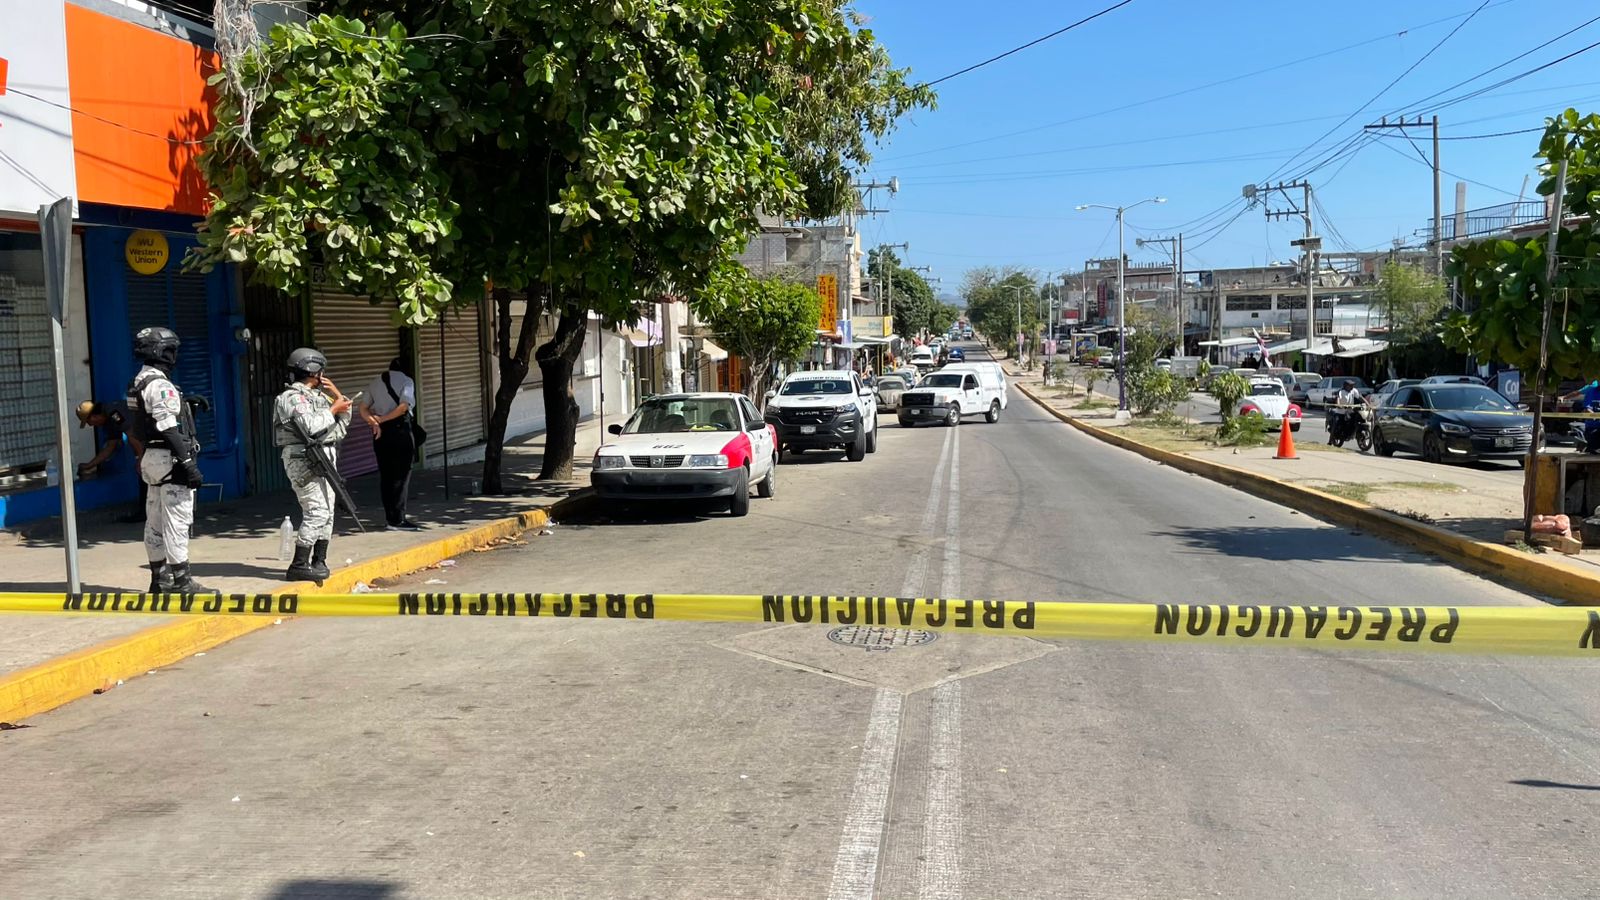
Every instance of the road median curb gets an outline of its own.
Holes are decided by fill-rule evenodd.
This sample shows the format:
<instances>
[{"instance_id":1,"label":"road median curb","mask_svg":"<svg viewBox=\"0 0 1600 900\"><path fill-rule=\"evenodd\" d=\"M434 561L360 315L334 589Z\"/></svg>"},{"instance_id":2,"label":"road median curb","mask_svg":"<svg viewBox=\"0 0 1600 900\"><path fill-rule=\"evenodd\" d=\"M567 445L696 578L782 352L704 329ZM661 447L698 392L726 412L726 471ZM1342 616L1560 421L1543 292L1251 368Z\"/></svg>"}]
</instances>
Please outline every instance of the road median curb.
<instances>
[{"instance_id":1,"label":"road median curb","mask_svg":"<svg viewBox=\"0 0 1600 900\"><path fill-rule=\"evenodd\" d=\"M50 710L126 680L169 665L280 621L267 618L232 618L210 616L170 620L0 677L0 721L12 723ZM335 571L319 590L335 593L349 593L357 584L409 574L459 554L550 524L556 516L574 513L594 502L592 493L584 488L547 507L528 510ZM283 585L281 592L308 592L319 587L307 582Z\"/></svg>"},{"instance_id":2,"label":"road median curb","mask_svg":"<svg viewBox=\"0 0 1600 900\"><path fill-rule=\"evenodd\" d=\"M1556 598L1569 605L1600 606L1600 577L1546 562L1517 549L1480 541L1357 501L1238 468L1155 447L1089 423L1056 408L1018 382L1017 389L1049 414L1094 438L1180 470L1206 478L1280 504L1345 525L1352 526L1425 552L1468 570Z\"/></svg>"}]
</instances>

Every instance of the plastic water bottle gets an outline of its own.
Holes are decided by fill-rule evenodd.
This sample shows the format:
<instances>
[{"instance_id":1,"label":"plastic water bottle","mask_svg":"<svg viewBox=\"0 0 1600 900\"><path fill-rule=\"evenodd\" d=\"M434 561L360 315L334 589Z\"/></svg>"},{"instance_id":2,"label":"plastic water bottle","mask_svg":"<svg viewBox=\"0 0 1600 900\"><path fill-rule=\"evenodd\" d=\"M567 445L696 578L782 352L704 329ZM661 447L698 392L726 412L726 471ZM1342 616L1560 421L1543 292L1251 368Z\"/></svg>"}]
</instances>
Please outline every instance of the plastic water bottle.
<instances>
[{"instance_id":1,"label":"plastic water bottle","mask_svg":"<svg viewBox=\"0 0 1600 900\"><path fill-rule=\"evenodd\" d=\"M287 561L292 557L295 547L295 530L290 517L285 516L279 530L279 545L277 557L279 561Z\"/></svg>"}]
</instances>

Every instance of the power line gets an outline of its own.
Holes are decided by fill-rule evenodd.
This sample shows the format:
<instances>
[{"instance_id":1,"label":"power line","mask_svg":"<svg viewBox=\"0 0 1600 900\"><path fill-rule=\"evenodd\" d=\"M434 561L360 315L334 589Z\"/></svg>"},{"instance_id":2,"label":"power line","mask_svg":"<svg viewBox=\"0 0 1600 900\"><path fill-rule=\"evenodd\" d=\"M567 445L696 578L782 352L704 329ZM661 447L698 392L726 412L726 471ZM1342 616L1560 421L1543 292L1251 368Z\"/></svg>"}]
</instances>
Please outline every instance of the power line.
<instances>
[{"instance_id":1,"label":"power line","mask_svg":"<svg viewBox=\"0 0 1600 900\"><path fill-rule=\"evenodd\" d=\"M1489 4L1489 0L1485 0L1479 6L1426 52L1358 108L1354 110L1340 122L1287 160L1271 173L1263 180L1270 180L1281 172L1317 144L1352 120L1368 108L1430 57L1473 19Z\"/></svg>"},{"instance_id":2,"label":"power line","mask_svg":"<svg viewBox=\"0 0 1600 900\"><path fill-rule=\"evenodd\" d=\"M68 111L130 132L180 145L196 146L205 143L204 139L183 139L147 131L64 104L59 103L12 86L9 92L56 108Z\"/></svg>"},{"instance_id":3,"label":"power line","mask_svg":"<svg viewBox=\"0 0 1600 900\"><path fill-rule=\"evenodd\" d=\"M1130 4L1135 0L1122 0L1115 4L1069 25L987 59L937 79L923 83L923 87L931 87L981 68L1054 38Z\"/></svg>"},{"instance_id":4,"label":"power line","mask_svg":"<svg viewBox=\"0 0 1600 900\"><path fill-rule=\"evenodd\" d=\"M1515 197L1520 195L1495 186L1475 180L1441 168L1442 173L1458 180L1479 186L1509 196ZM1394 152L1402 158L1411 161L1418 162L1431 170L1433 165L1425 160L1418 160L1389 143L1380 143L1379 145Z\"/></svg>"},{"instance_id":5,"label":"power line","mask_svg":"<svg viewBox=\"0 0 1600 900\"><path fill-rule=\"evenodd\" d=\"M1419 112L1434 112L1475 98L1501 87L1537 73L1588 52L1600 46L1600 42L1595 42L1563 56L1493 84L1425 108Z\"/></svg>"},{"instance_id":6,"label":"power line","mask_svg":"<svg viewBox=\"0 0 1600 900\"><path fill-rule=\"evenodd\" d=\"M1285 121L1238 126L1213 130L1160 134L1135 139L1028 152L967 159L894 166L894 171L902 172L920 169L947 167L972 163L991 162L1059 155L1090 150L1142 145L1154 142L1186 139L1324 121L1337 118L1338 114Z\"/></svg>"},{"instance_id":7,"label":"power line","mask_svg":"<svg viewBox=\"0 0 1600 900\"><path fill-rule=\"evenodd\" d=\"M1401 116L1402 111L1411 109L1501 69L1600 21L1600 15L1587 21L1492 67L1407 105L1391 114L1397 117Z\"/></svg>"},{"instance_id":8,"label":"power line","mask_svg":"<svg viewBox=\"0 0 1600 900\"><path fill-rule=\"evenodd\" d=\"M1439 140L1443 141L1456 140L1476 140L1543 132L1546 126L1537 126L1523 129L1484 134L1470 135L1440 136ZM1384 137L1396 137L1399 135L1380 135Z\"/></svg>"},{"instance_id":9,"label":"power line","mask_svg":"<svg viewBox=\"0 0 1600 900\"><path fill-rule=\"evenodd\" d=\"M1399 38L1411 32L1418 31L1475 13L1462 12L1409 27L1396 32L1389 32L1351 44L1211 82L1054 122L988 137L882 159L880 162L893 162L1006 139L1066 125L1151 104L1243 80L1353 50L1383 41ZM1506 5L1517 0L1502 0L1489 8Z\"/></svg>"}]
</instances>

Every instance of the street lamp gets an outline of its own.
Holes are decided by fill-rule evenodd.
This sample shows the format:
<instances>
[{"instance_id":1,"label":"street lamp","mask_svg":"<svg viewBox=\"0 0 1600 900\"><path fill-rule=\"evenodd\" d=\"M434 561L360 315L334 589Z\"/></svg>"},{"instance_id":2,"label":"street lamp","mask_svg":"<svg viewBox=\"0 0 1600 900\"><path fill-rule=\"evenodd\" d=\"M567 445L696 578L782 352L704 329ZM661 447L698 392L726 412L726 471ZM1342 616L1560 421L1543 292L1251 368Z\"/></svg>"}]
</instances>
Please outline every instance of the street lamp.
<instances>
[{"instance_id":1,"label":"street lamp","mask_svg":"<svg viewBox=\"0 0 1600 900\"><path fill-rule=\"evenodd\" d=\"M1119 393L1118 418L1125 418L1128 411L1125 364L1126 335L1125 318L1125 245L1123 223L1125 211L1147 203L1166 203L1165 197L1153 197L1124 206L1112 206L1100 204L1084 204L1074 207L1078 211L1097 208L1115 211L1119 239L1117 265L1118 291L1118 328L1119 334L1117 368Z\"/></svg>"}]
</instances>

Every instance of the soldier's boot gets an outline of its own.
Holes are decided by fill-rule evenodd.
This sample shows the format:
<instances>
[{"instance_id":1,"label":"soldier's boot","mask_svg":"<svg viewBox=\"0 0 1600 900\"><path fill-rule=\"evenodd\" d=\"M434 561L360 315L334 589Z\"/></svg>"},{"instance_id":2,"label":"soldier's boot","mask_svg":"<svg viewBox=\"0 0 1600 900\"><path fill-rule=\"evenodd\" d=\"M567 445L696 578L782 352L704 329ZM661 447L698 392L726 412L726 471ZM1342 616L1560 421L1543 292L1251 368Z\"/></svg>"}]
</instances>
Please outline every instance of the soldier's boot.
<instances>
[{"instance_id":1,"label":"soldier's boot","mask_svg":"<svg viewBox=\"0 0 1600 900\"><path fill-rule=\"evenodd\" d=\"M331 573L326 563L326 558L329 546L328 539L315 542L311 559L310 566L313 578L319 585L329 577Z\"/></svg>"},{"instance_id":2,"label":"soldier's boot","mask_svg":"<svg viewBox=\"0 0 1600 900\"><path fill-rule=\"evenodd\" d=\"M310 566L312 547L296 544L294 557L284 575L284 580L292 582L315 580L315 575Z\"/></svg>"},{"instance_id":3,"label":"soldier's boot","mask_svg":"<svg viewBox=\"0 0 1600 900\"><path fill-rule=\"evenodd\" d=\"M163 577L165 573L166 566L163 560L149 563L151 574L151 578L148 592L153 594L163 591Z\"/></svg>"},{"instance_id":4,"label":"soldier's boot","mask_svg":"<svg viewBox=\"0 0 1600 900\"><path fill-rule=\"evenodd\" d=\"M171 564L167 569L167 576L171 582L171 591L181 593L212 593L213 590L194 580L190 574L190 566L188 562Z\"/></svg>"}]
</instances>

